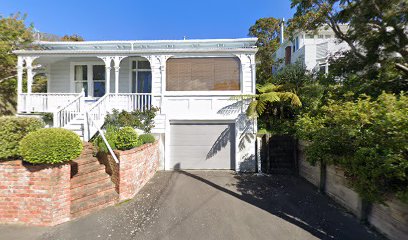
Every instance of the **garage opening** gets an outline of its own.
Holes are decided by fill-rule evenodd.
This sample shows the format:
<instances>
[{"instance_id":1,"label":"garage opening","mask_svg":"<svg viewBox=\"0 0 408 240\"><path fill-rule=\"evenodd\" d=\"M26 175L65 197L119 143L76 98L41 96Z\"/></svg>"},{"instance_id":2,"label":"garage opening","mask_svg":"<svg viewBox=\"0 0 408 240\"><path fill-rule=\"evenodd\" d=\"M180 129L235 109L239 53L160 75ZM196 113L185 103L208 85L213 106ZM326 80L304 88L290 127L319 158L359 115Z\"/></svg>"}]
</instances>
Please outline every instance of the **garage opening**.
<instances>
[{"instance_id":1,"label":"garage opening","mask_svg":"<svg viewBox=\"0 0 408 240\"><path fill-rule=\"evenodd\" d=\"M235 139L235 128L234 123L201 123L194 122L190 123L170 123L170 168L176 170L183 169L187 170L189 169L196 170L200 169L211 170L228 170L235 169L235 157L234 153Z\"/></svg>"}]
</instances>

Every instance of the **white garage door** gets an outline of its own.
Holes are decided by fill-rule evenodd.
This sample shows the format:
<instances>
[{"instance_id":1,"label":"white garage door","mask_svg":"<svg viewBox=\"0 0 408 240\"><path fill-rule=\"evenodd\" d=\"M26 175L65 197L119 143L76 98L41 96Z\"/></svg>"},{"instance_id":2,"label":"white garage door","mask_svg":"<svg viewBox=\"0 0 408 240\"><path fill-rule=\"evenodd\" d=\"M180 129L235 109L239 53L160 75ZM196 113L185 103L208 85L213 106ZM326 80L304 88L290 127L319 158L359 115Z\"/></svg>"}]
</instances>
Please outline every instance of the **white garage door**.
<instances>
[{"instance_id":1,"label":"white garage door","mask_svg":"<svg viewBox=\"0 0 408 240\"><path fill-rule=\"evenodd\" d=\"M170 131L170 169L234 169L234 164L235 162L233 149L235 136L234 131L234 124L230 123L172 123Z\"/></svg>"}]
</instances>

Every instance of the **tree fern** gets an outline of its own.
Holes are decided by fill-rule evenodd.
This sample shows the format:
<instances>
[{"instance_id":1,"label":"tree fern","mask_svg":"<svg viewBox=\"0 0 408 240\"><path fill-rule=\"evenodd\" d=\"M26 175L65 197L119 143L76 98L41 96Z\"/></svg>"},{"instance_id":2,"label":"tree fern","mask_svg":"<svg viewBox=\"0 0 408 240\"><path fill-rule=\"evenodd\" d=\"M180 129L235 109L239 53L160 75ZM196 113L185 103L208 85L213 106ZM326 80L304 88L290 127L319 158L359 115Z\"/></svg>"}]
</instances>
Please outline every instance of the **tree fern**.
<instances>
[{"instance_id":1,"label":"tree fern","mask_svg":"<svg viewBox=\"0 0 408 240\"><path fill-rule=\"evenodd\" d=\"M246 95L238 96L241 100L246 99L252 99L252 101L250 102L246 112L248 117L254 118L262 115L270 103L282 103L287 102L294 107L298 107L302 106L301 100L296 94L296 93L290 90L292 86L286 85L277 85L270 83L261 86L259 84L257 87L258 94L252 95Z\"/></svg>"}]
</instances>

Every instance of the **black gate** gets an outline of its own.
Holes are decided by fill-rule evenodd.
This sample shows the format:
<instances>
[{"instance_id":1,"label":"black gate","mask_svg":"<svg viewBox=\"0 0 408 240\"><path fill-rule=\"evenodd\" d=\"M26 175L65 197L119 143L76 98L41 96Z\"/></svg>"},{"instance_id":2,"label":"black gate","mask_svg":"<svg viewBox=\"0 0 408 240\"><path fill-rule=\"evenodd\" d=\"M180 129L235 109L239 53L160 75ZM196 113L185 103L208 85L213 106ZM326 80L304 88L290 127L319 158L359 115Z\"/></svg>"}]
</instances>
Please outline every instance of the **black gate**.
<instances>
[{"instance_id":1,"label":"black gate","mask_svg":"<svg viewBox=\"0 0 408 240\"><path fill-rule=\"evenodd\" d=\"M262 172L266 173L279 174L297 174L297 140L290 136L272 136L266 133L262 138L261 156L262 166Z\"/></svg>"}]
</instances>

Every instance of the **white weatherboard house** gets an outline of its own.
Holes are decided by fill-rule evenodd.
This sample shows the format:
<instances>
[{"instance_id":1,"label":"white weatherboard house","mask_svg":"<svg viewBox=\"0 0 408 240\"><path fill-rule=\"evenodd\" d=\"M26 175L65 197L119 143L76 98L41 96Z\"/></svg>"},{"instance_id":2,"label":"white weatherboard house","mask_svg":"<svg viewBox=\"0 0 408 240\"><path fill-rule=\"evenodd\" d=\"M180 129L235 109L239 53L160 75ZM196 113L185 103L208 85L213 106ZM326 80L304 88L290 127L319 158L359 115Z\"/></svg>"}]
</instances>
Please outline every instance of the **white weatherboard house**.
<instances>
[{"instance_id":1,"label":"white weatherboard house","mask_svg":"<svg viewBox=\"0 0 408 240\"><path fill-rule=\"evenodd\" d=\"M289 64L299 63L304 65L306 69L312 72L321 72L328 73L329 69L328 59L336 53L347 50L349 48L346 42L341 42L336 38L333 30L323 27L314 32L298 31L293 37L292 39L285 39L283 35L283 31L281 31L281 45L273 54L273 58L276 62L281 62L273 71L277 71ZM347 31L349 25L341 25L340 27L341 31ZM281 26L282 30L283 26Z\"/></svg>"},{"instance_id":2,"label":"white weatherboard house","mask_svg":"<svg viewBox=\"0 0 408 240\"><path fill-rule=\"evenodd\" d=\"M69 129L76 132L86 141L92 138L102 126L107 113L115 109L131 111L148 109L154 106L159 107L160 111L155 119L155 127L152 131L160 140L163 159L161 164L163 169L232 169L238 171L256 171L255 146L256 120L248 119L245 114L247 102L235 100L234 96L255 93L255 67L256 39L252 38L238 39L180 40L130 41L43 42L36 42L34 50L19 50L14 53L18 55L18 114L52 113L54 126ZM48 80L47 93L32 93L32 86L35 73L34 67L39 65L44 70ZM27 92L23 92L23 74L25 70L27 78Z\"/></svg>"}]
</instances>

